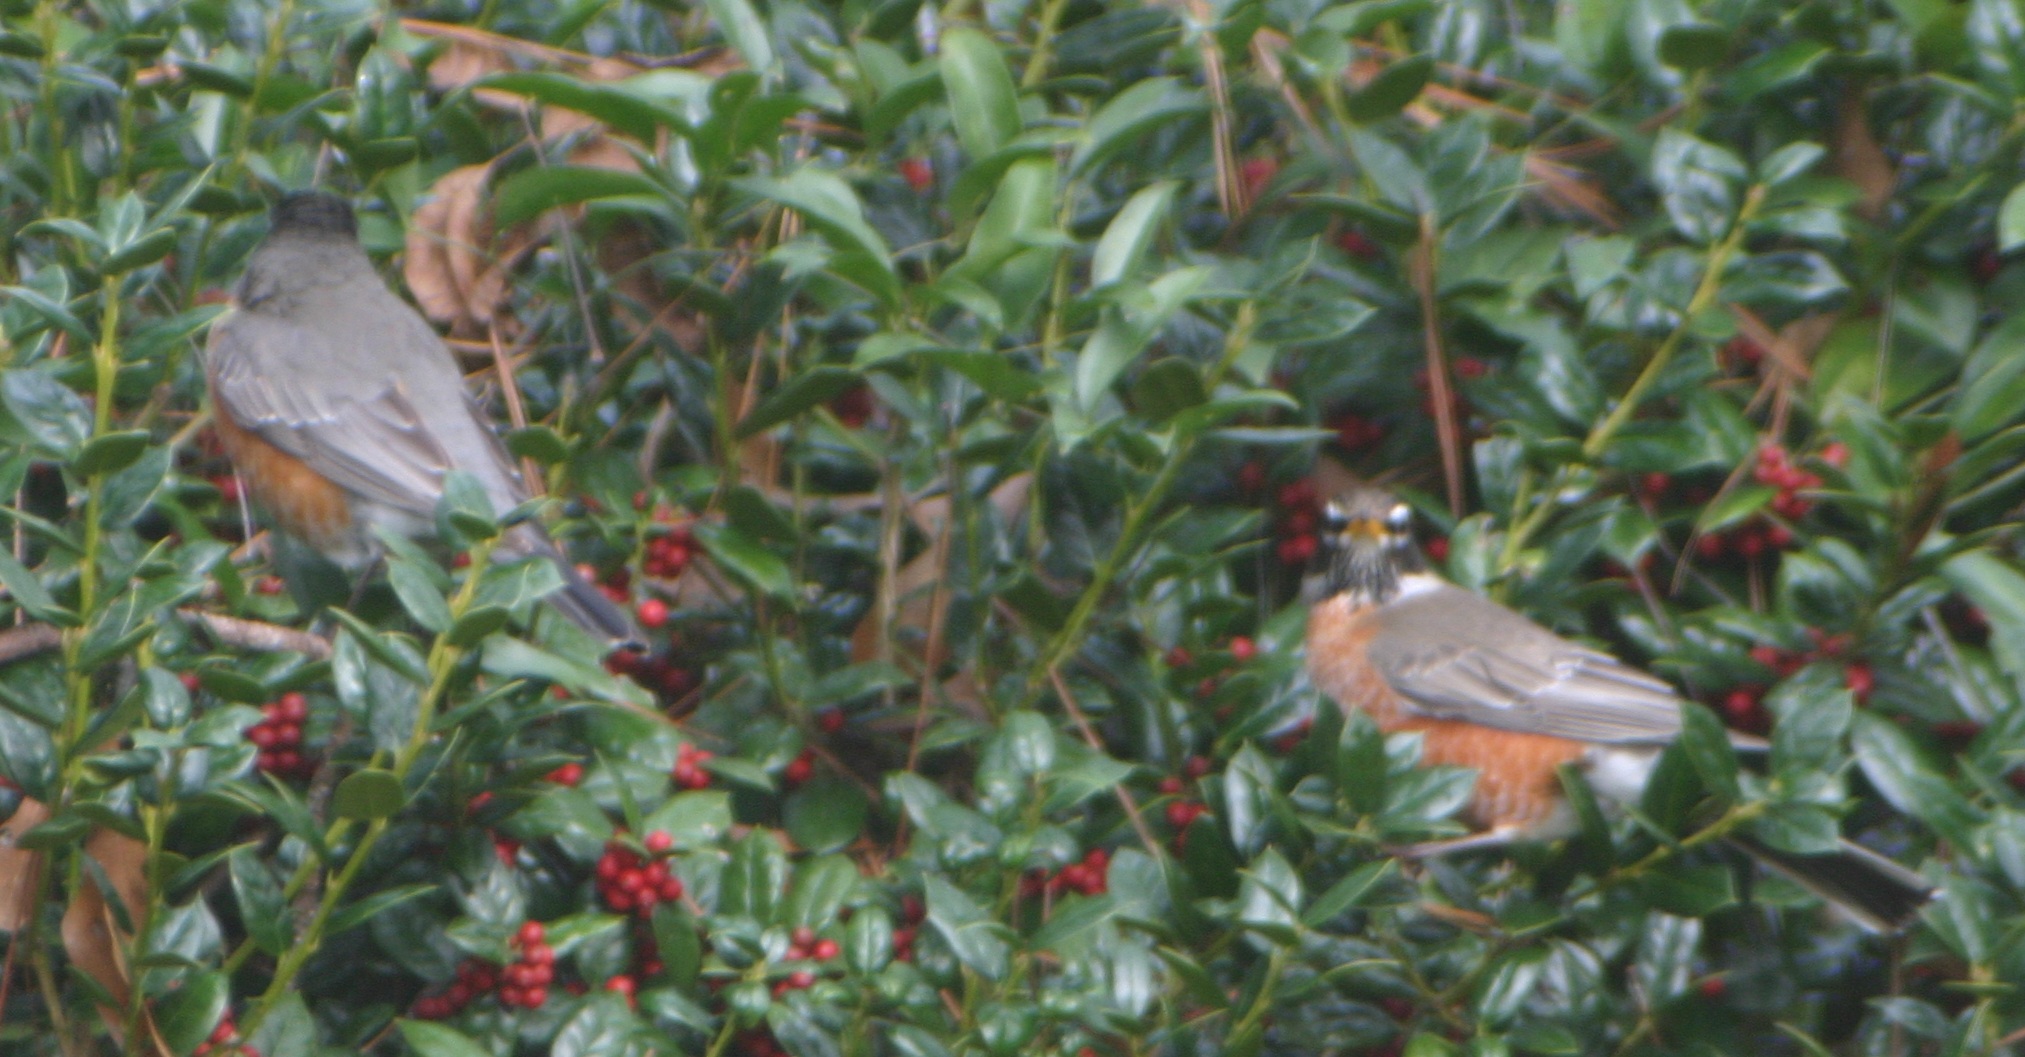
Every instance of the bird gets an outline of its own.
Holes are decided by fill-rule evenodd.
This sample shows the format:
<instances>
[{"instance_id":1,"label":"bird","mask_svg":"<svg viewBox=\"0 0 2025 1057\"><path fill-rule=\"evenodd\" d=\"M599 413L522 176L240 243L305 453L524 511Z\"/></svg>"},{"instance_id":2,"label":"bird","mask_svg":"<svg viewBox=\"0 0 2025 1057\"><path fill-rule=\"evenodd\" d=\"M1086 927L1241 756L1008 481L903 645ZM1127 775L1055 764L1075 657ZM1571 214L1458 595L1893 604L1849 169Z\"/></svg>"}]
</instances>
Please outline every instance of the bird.
<instances>
[{"instance_id":1,"label":"bird","mask_svg":"<svg viewBox=\"0 0 2025 1057\"><path fill-rule=\"evenodd\" d=\"M1414 732L1422 736L1422 764L1474 768L1478 775L1466 812L1480 833L1412 850L1424 853L1566 837L1580 826L1560 783L1558 768L1574 764L1603 800L1635 805L1665 747L1681 733L1684 700L1670 684L1598 650L1573 642L1492 600L1441 579L1428 570L1412 538L1412 509L1380 488L1358 486L1325 505L1316 575L1311 577L1305 661L1313 686L1340 706L1362 709L1384 733ZM1836 905L1873 932L1891 933L1910 923L1935 891L1920 874L1844 838L1831 853L1798 856L1738 834L1729 843ZM1733 733L1738 748L1764 748L1763 740Z\"/></svg>"},{"instance_id":2,"label":"bird","mask_svg":"<svg viewBox=\"0 0 2025 1057\"><path fill-rule=\"evenodd\" d=\"M204 356L216 435L251 497L289 534L355 574L369 568L381 555L374 528L411 538L434 535L436 510L451 470L467 473L481 485L494 510L503 515L530 496L493 427L467 387L454 356L421 315L383 282L358 239L356 216L347 200L323 191L298 191L281 196L270 212L270 231L252 254L227 311L211 327ZM610 646L633 646L638 640L627 614L579 574L536 522L522 520L503 529L493 554L498 561L541 556L555 563L565 584L546 599L561 614Z\"/></svg>"}]
</instances>

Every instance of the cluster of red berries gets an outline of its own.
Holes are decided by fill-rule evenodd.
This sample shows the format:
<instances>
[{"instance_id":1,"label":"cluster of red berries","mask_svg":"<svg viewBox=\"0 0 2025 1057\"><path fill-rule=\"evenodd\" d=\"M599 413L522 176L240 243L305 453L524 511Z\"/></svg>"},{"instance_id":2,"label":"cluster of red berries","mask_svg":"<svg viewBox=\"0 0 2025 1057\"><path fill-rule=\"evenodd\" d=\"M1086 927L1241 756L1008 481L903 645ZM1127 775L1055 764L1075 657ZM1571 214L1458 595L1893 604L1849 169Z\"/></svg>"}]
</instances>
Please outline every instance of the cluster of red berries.
<instances>
[{"instance_id":1,"label":"cluster of red berries","mask_svg":"<svg viewBox=\"0 0 2025 1057\"><path fill-rule=\"evenodd\" d=\"M1275 555L1284 566L1304 567L1318 552L1316 531L1322 512L1320 498L1313 482L1304 478L1282 486L1275 495Z\"/></svg>"},{"instance_id":2,"label":"cluster of red berries","mask_svg":"<svg viewBox=\"0 0 2025 1057\"><path fill-rule=\"evenodd\" d=\"M1811 650L1791 651L1764 644L1752 647L1749 654L1753 661L1770 670L1776 678L1784 679L1813 662L1839 660L1854 646L1854 639L1849 633L1827 633L1818 628L1809 627L1806 632L1814 644ZM1860 660L1851 660L1843 664L1844 684L1859 702L1865 701L1875 687L1875 671L1868 663Z\"/></svg>"},{"instance_id":3,"label":"cluster of red berries","mask_svg":"<svg viewBox=\"0 0 2025 1057\"><path fill-rule=\"evenodd\" d=\"M812 749L804 749L784 767L782 774L783 784L790 789L797 788L808 781L813 776L815 765L815 756Z\"/></svg>"},{"instance_id":4,"label":"cluster of red berries","mask_svg":"<svg viewBox=\"0 0 2025 1057\"><path fill-rule=\"evenodd\" d=\"M1823 478L1798 466L1781 445L1767 444L1759 448L1753 474L1755 481L1772 486L1778 490L1770 505L1774 513L1789 520L1797 520L1811 509L1812 501L1798 494L1801 490L1821 487ZM1821 451L1819 458L1829 466L1839 468L1847 462L1847 447L1840 442L1832 442Z\"/></svg>"},{"instance_id":5,"label":"cluster of red berries","mask_svg":"<svg viewBox=\"0 0 2025 1057\"><path fill-rule=\"evenodd\" d=\"M680 576L694 556L697 545L688 523L674 523L674 513L664 508L655 512L655 523L669 526L665 532L649 536L644 546L641 567L646 576L662 579L673 579Z\"/></svg>"},{"instance_id":6,"label":"cluster of red berries","mask_svg":"<svg viewBox=\"0 0 2025 1057\"><path fill-rule=\"evenodd\" d=\"M918 896L908 894L901 898L901 924L894 929L892 936L894 959L900 961L911 961L914 953L914 946L920 925L926 916L926 906Z\"/></svg>"},{"instance_id":7,"label":"cluster of red berries","mask_svg":"<svg viewBox=\"0 0 2025 1057\"><path fill-rule=\"evenodd\" d=\"M1336 433L1337 441L1342 448L1351 453L1357 453L1376 447L1385 439L1388 430L1382 423L1353 412L1343 411L1328 420L1326 425Z\"/></svg>"},{"instance_id":8,"label":"cluster of red berries","mask_svg":"<svg viewBox=\"0 0 2025 1057\"><path fill-rule=\"evenodd\" d=\"M201 1043L192 1051L193 1057L210 1057L215 1054L219 1057L262 1057L259 1050L241 1039L232 1016L227 1015L217 1026L205 1042Z\"/></svg>"},{"instance_id":9,"label":"cluster of red berries","mask_svg":"<svg viewBox=\"0 0 2025 1057\"><path fill-rule=\"evenodd\" d=\"M1035 897L1043 894L1056 895L1069 891L1090 895L1099 895L1108 892L1109 851L1099 847L1088 850L1082 860L1068 865L1052 875L1040 870L1030 871L1021 878L1020 893L1023 897Z\"/></svg>"},{"instance_id":10,"label":"cluster of red berries","mask_svg":"<svg viewBox=\"0 0 2025 1057\"><path fill-rule=\"evenodd\" d=\"M526 921L512 941L519 952L517 960L500 970L499 1000L502 1006L535 1009L544 1004L548 996L548 988L554 979L555 951L545 941L545 928L539 921Z\"/></svg>"},{"instance_id":11,"label":"cluster of red berries","mask_svg":"<svg viewBox=\"0 0 2025 1057\"><path fill-rule=\"evenodd\" d=\"M697 747L693 743L685 742L678 749L677 760L671 772L672 780L681 788L687 790L698 790L708 787L711 782L711 776L705 765L714 757L714 753Z\"/></svg>"},{"instance_id":12,"label":"cluster of red berries","mask_svg":"<svg viewBox=\"0 0 2025 1057\"><path fill-rule=\"evenodd\" d=\"M431 1020L444 1020L456 1015L473 1002L492 992L499 982L499 970L489 963L475 958L466 960L459 965L454 982L442 992L417 998L411 1008L411 1014L418 1019Z\"/></svg>"},{"instance_id":13,"label":"cluster of red berries","mask_svg":"<svg viewBox=\"0 0 2025 1057\"><path fill-rule=\"evenodd\" d=\"M631 912L647 917L659 903L679 900L684 893L683 881L670 870L667 855L674 845L668 832L657 830L647 834L641 843L647 854L643 855L618 839L609 842L594 869L597 893L608 908L617 912Z\"/></svg>"},{"instance_id":14,"label":"cluster of red berries","mask_svg":"<svg viewBox=\"0 0 2025 1057\"><path fill-rule=\"evenodd\" d=\"M735 1036L733 1042L734 1051L741 1057L790 1057L789 1052L782 1047L769 1028L763 1025L759 1027L742 1031Z\"/></svg>"},{"instance_id":15,"label":"cluster of red berries","mask_svg":"<svg viewBox=\"0 0 2025 1057\"><path fill-rule=\"evenodd\" d=\"M1232 664L1241 665L1250 663L1257 656L1257 645L1249 636L1232 636L1225 647ZM1185 647L1177 645L1168 650L1163 659L1170 671L1184 672L1194 667L1197 661L1192 652ZM1226 671L1216 671L1202 676L1195 686L1195 696L1200 700L1206 701L1215 694Z\"/></svg>"},{"instance_id":16,"label":"cluster of red berries","mask_svg":"<svg viewBox=\"0 0 2025 1057\"><path fill-rule=\"evenodd\" d=\"M788 961L810 961L825 962L835 959L841 952L841 947L834 939L819 938L811 927L801 926L794 929L784 959ZM816 974L808 968L796 968L773 982L771 990L774 997L779 998L791 991L809 989L817 980Z\"/></svg>"},{"instance_id":17,"label":"cluster of red berries","mask_svg":"<svg viewBox=\"0 0 2025 1057\"><path fill-rule=\"evenodd\" d=\"M282 779L307 778L315 771L315 763L302 754L303 726L308 717L308 705L305 695L299 692L289 692L262 707L263 720L245 730L245 738L259 749L257 760L260 769Z\"/></svg>"},{"instance_id":18,"label":"cluster of red berries","mask_svg":"<svg viewBox=\"0 0 2025 1057\"><path fill-rule=\"evenodd\" d=\"M669 701L677 700L687 695L700 684L695 671L677 664L670 654L649 655L629 650L616 650L605 658L605 668L613 674L630 677L642 686L658 692Z\"/></svg>"},{"instance_id":19,"label":"cluster of red berries","mask_svg":"<svg viewBox=\"0 0 2025 1057\"><path fill-rule=\"evenodd\" d=\"M1174 852L1179 855L1184 852L1189 828L1196 819L1211 812L1208 805L1198 800L1177 799L1168 803L1165 809L1166 820L1174 832L1171 845Z\"/></svg>"}]
</instances>

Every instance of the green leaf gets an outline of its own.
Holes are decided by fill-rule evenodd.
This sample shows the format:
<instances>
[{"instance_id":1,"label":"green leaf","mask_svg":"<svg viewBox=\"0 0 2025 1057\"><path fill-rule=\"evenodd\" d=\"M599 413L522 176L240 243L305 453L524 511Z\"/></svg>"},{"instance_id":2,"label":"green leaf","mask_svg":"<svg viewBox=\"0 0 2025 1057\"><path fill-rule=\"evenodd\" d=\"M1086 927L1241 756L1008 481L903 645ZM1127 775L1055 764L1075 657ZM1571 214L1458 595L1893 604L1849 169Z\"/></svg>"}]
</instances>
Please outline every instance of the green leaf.
<instances>
[{"instance_id":1,"label":"green leaf","mask_svg":"<svg viewBox=\"0 0 2025 1057\"><path fill-rule=\"evenodd\" d=\"M1149 364L1133 381L1131 389L1132 404L1139 413L1154 423L1166 423L1183 412L1206 402L1208 395L1200 370L1195 364L1179 357L1168 357Z\"/></svg>"},{"instance_id":2,"label":"green leaf","mask_svg":"<svg viewBox=\"0 0 2025 1057\"><path fill-rule=\"evenodd\" d=\"M152 436L146 431L109 432L93 438L80 450L74 469L81 475L91 476L111 473L132 464L148 447Z\"/></svg>"},{"instance_id":3,"label":"green leaf","mask_svg":"<svg viewBox=\"0 0 2025 1057\"><path fill-rule=\"evenodd\" d=\"M1397 114L1419 96L1426 86L1435 68L1435 61L1432 55L1423 54L1406 57L1386 66L1361 88L1348 94L1345 100L1345 107L1351 118L1360 123L1369 124L1383 120Z\"/></svg>"},{"instance_id":4,"label":"green leaf","mask_svg":"<svg viewBox=\"0 0 2025 1057\"><path fill-rule=\"evenodd\" d=\"M539 166L522 170L498 182L493 189L492 200L494 224L503 229L531 220L550 209L589 202L624 200L645 201L657 207L666 203L668 194L659 184L639 173L597 168L570 166Z\"/></svg>"},{"instance_id":5,"label":"green leaf","mask_svg":"<svg viewBox=\"0 0 2025 1057\"><path fill-rule=\"evenodd\" d=\"M747 66L753 70L771 72L775 65L775 58L771 45L769 27L749 0L706 0L706 5L727 39L743 58Z\"/></svg>"},{"instance_id":6,"label":"green leaf","mask_svg":"<svg viewBox=\"0 0 2025 1057\"><path fill-rule=\"evenodd\" d=\"M464 649L472 648L507 625L512 617L509 608L497 605L475 605L458 618L448 630L447 637L451 645Z\"/></svg>"},{"instance_id":7,"label":"green leaf","mask_svg":"<svg viewBox=\"0 0 2025 1057\"><path fill-rule=\"evenodd\" d=\"M325 930L326 936L334 936L404 904L437 893L441 887L433 884L410 884L380 891L344 906L331 915Z\"/></svg>"},{"instance_id":8,"label":"green leaf","mask_svg":"<svg viewBox=\"0 0 2025 1057\"><path fill-rule=\"evenodd\" d=\"M498 74L481 79L472 87L509 93L537 100L545 104L579 112L595 118L610 128L643 144L652 145L660 127L684 128L687 124L677 112L617 85L602 83L578 76L533 71Z\"/></svg>"},{"instance_id":9,"label":"green leaf","mask_svg":"<svg viewBox=\"0 0 2025 1057\"><path fill-rule=\"evenodd\" d=\"M1646 903L1658 909L1685 917L1702 917L1736 903L1733 872L1729 867L1718 864L1694 866L1672 863L1641 877L1638 882L1639 893Z\"/></svg>"},{"instance_id":10,"label":"green leaf","mask_svg":"<svg viewBox=\"0 0 2025 1057\"><path fill-rule=\"evenodd\" d=\"M82 622L78 614L58 604L34 573L5 551L0 551L0 586L4 586L14 602L35 618L62 627L78 627Z\"/></svg>"},{"instance_id":11,"label":"green leaf","mask_svg":"<svg viewBox=\"0 0 2025 1057\"><path fill-rule=\"evenodd\" d=\"M948 945L958 962L988 980L999 980L1007 970L1010 951L1006 938L1006 926L987 915L981 906L938 874L923 874L928 911L927 923Z\"/></svg>"},{"instance_id":12,"label":"green leaf","mask_svg":"<svg viewBox=\"0 0 2025 1057\"><path fill-rule=\"evenodd\" d=\"M1683 701L1681 705L1682 727L1679 743L1701 781L1711 794L1728 801L1736 801L1742 796L1738 777L1738 764L1727 732L1713 712L1696 703Z\"/></svg>"},{"instance_id":13,"label":"green leaf","mask_svg":"<svg viewBox=\"0 0 2025 1057\"><path fill-rule=\"evenodd\" d=\"M1077 174L1129 148L1141 137L1158 128L1171 128L1205 113L1208 108L1201 93L1172 77L1153 77L1138 81L1103 104L1085 126L1084 135L1071 156L1070 169Z\"/></svg>"},{"instance_id":14,"label":"green leaf","mask_svg":"<svg viewBox=\"0 0 2025 1057\"><path fill-rule=\"evenodd\" d=\"M448 629L452 621L448 605L429 572L410 560L396 557L389 560L387 572L390 585L406 610L423 628L439 634Z\"/></svg>"},{"instance_id":15,"label":"green leaf","mask_svg":"<svg viewBox=\"0 0 2025 1057\"><path fill-rule=\"evenodd\" d=\"M1113 218L1095 247L1090 266L1090 285L1094 290L1128 277L1138 268L1160 224L1168 219L1167 215L1179 186L1176 181L1160 181L1139 190Z\"/></svg>"},{"instance_id":16,"label":"green leaf","mask_svg":"<svg viewBox=\"0 0 2025 1057\"><path fill-rule=\"evenodd\" d=\"M734 185L745 193L795 210L832 245L838 256L831 269L835 274L865 287L889 307L898 305L902 299L900 282L892 264L890 251L882 237L865 221L861 202L851 188L834 174L806 166L780 178L756 177L735 180Z\"/></svg>"},{"instance_id":17,"label":"green leaf","mask_svg":"<svg viewBox=\"0 0 2025 1057\"><path fill-rule=\"evenodd\" d=\"M2025 183L2021 183L2010 190L2005 196L1998 212L1997 223L1999 252L2008 252L2025 243Z\"/></svg>"},{"instance_id":18,"label":"green leaf","mask_svg":"<svg viewBox=\"0 0 2025 1057\"><path fill-rule=\"evenodd\" d=\"M553 466L565 461L569 454L569 447L554 430L542 425L534 425L511 431L505 435L505 443L510 453L517 457L532 459L545 466Z\"/></svg>"},{"instance_id":19,"label":"green leaf","mask_svg":"<svg viewBox=\"0 0 2025 1057\"><path fill-rule=\"evenodd\" d=\"M390 817L400 810L407 799L400 780L392 771L370 768L350 774L338 784L333 799L333 808L340 817L366 821Z\"/></svg>"},{"instance_id":20,"label":"green leaf","mask_svg":"<svg viewBox=\"0 0 2025 1057\"><path fill-rule=\"evenodd\" d=\"M736 436L743 439L783 423L812 408L830 401L863 380L857 372L844 367L820 365L799 372L764 398L736 427Z\"/></svg>"},{"instance_id":21,"label":"green leaf","mask_svg":"<svg viewBox=\"0 0 2025 1057\"><path fill-rule=\"evenodd\" d=\"M292 920L278 880L253 847L243 846L233 850L228 860L237 905L248 935L259 949L270 954L278 954L287 948L292 939Z\"/></svg>"},{"instance_id":22,"label":"green leaf","mask_svg":"<svg viewBox=\"0 0 2025 1057\"><path fill-rule=\"evenodd\" d=\"M1312 928L1321 928L1343 913L1362 905L1364 900L1376 889L1391 878L1399 866L1399 859L1389 857L1361 865L1339 880L1313 902L1302 915L1302 922Z\"/></svg>"},{"instance_id":23,"label":"green leaf","mask_svg":"<svg viewBox=\"0 0 2025 1057\"><path fill-rule=\"evenodd\" d=\"M791 599L795 593L792 574L787 564L770 550L729 526L699 521L691 528L695 538L702 543L712 560L751 589L781 599Z\"/></svg>"},{"instance_id":24,"label":"green leaf","mask_svg":"<svg viewBox=\"0 0 2025 1057\"><path fill-rule=\"evenodd\" d=\"M1733 33L1725 27L1703 22L1690 22L1670 26L1660 34L1657 45L1657 54L1662 62L1677 69L1690 71L1704 69L1718 65L1727 57L1733 38Z\"/></svg>"},{"instance_id":25,"label":"green leaf","mask_svg":"<svg viewBox=\"0 0 2025 1057\"><path fill-rule=\"evenodd\" d=\"M165 996L157 1008L155 1022L165 1043L176 1053L190 1053L210 1035L226 1013L230 1000L230 985L223 973L206 970L183 974L181 987Z\"/></svg>"},{"instance_id":26,"label":"green leaf","mask_svg":"<svg viewBox=\"0 0 2025 1057\"><path fill-rule=\"evenodd\" d=\"M960 26L947 30L942 36L938 65L949 101L951 118L964 153L974 160L983 159L999 150L1019 134L1022 123L1014 83L999 46L990 36L974 28Z\"/></svg>"},{"instance_id":27,"label":"green leaf","mask_svg":"<svg viewBox=\"0 0 2025 1057\"><path fill-rule=\"evenodd\" d=\"M400 1019L397 1022L403 1038L419 1057L489 1057L492 1052L453 1028L435 1022Z\"/></svg>"},{"instance_id":28,"label":"green leaf","mask_svg":"<svg viewBox=\"0 0 2025 1057\"><path fill-rule=\"evenodd\" d=\"M788 833L799 846L817 852L840 850L853 842L862 834L869 815L869 803L861 790L854 784L842 778L825 774L816 777L789 795L783 807L783 822Z\"/></svg>"}]
</instances>

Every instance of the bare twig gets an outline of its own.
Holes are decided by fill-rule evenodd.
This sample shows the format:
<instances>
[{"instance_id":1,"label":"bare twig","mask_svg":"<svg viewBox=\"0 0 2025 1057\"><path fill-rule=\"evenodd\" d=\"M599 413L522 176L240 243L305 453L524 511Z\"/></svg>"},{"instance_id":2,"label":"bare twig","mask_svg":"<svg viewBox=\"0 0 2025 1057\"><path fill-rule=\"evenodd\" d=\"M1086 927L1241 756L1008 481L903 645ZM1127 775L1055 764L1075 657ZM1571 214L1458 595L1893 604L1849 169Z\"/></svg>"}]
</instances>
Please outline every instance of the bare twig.
<instances>
[{"instance_id":1,"label":"bare twig","mask_svg":"<svg viewBox=\"0 0 2025 1057\"><path fill-rule=\"evenodd\" d=\"M61 631L51 624L35 623L0 631L0 664L6 664L57 649L61 644Z\"/></svg>"},{"instance_id":2,"label":"bare twig","mask_svg":"<svg viewBox=\"0 0 2025 1057\"><path fill-rule=\"evenodd\" d=\"M225 644L264 652L297 652L316 660L327 660L331 655L331 645L326 639L310 633L269 623L213 613L193 608L178 609L178 615L184 619L202 626L213 636Z\"/></svg>"}]
</instances>

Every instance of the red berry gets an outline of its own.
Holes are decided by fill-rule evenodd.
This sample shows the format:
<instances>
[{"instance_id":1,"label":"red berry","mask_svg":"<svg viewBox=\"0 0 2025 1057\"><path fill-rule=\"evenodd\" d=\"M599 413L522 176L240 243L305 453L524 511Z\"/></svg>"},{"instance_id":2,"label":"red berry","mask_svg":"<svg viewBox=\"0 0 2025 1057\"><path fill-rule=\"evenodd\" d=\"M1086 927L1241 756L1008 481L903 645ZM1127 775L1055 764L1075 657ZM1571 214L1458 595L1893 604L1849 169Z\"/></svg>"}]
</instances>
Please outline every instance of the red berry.
<instances>
[{"instance_id":1,"label":"red berry","mask_svg":"<svg viewBox=\"0 0 2025 1057\"><path fill-rule=\"evenodd\" d=\"M1184 783L1179 777L1169 776L1161 779L1158 786L1160 792L1164 795L1177 795L1183 791Z\"/></svg>"},{"instance_id":2,"label":"red berry","mask_svg":"<svg viewBox=\"0 0 2025 1057\"><path fill-rule=\"evenodd\" d=\"M1241 165L1240 176L1248 198L1256 199L1267 187L1278 173L1281 164L1277 159L1269 157L1258 157L1245 160Z\"/></svg>"},{"instance_id":3,"label":"red berry","mask_svg":"<svg viewBox=\"0 0 2025 1057\"><path fill-rule=\"evenodd\" d=\"M817 941L810 949L811 956L817 961L827 961L836 958L840 952L840 945L833 939L824 938Z\"/></svg>"},{"instance_id":4,"label":"red berry","mask_svg":"<svg viewBox=\"0 0 2025 1057\"><path fill-rule=\"evenodd\" d=\"M824 709L818 712L816 717L818 726L823 733L833 735L841 731L846 724L847 716L841 708L832 707Z\"/></svg>"},{"instance_id":5,"label":"red berry","mask_svg":"<svg viewBox=\"0 0 2025 1057\"><path fill-rule=\"evenodd\" d=\"M1249 663L1256 655L1256 646L1251 638L1244 636L1238 636L1231 639L1228 647L1233 660L1240 664Z\"/></svg>"},{"instance_id":6,"label":"red berry","mask_svg":"<svg viewBox=\"0 0 2025 1057\"><path fill-rule=\"evenodd\" d=\"M545 939L545 928L541 922L530 920L522 925L518 931L516 939L519 945L524 948L534 947L542 944Z\"/></svg>"},{"instance_id":7,"label":"red berry","mask_svg":"<svg viewBox=\"0 0 2025 1057\"><path fill-rule=\"evenodd\" d=\"M1657 471L1644 474L1639 480L1638 491L1646 498L1657 501L1665 496L1672 484L1670 475Z\"/></svg>"},{"instance_id":8,"label":"red berry","mask_svg":"<svg viewBox=\"0 0 2025 1057\"><path fill-rule=\"evenodd\" d=\"M1700 981L1697 986L1698 993L1705 999L1714 1000L1720 999L1725 995L1727 987L1725 978L1721 976L1711 976Z\"/></svg>"},{"instance_id":9,"label":"red berry","mask_svg":"<svg viewBox=\"0 0 2025 1057\"><path fill-rule=\"evenodd\" d=\"M1213 768L1213 763L1207 756L1196 755L1188 758L1184 763L1183 772L1186 777L1192 780L1197 780L1209 774Z\"/></svg>"},{"instance_id":10,"label":"red berry","mask_svg":"<svg viewBox=\"0 0 2025 1057\"><path fill-rule=\"evenodd\" d=\"M1276 547L1276 555L1281 564L1289 566L1301 566L1312 560L1318 548L1316 538L1311 535L1298 535L1281 540Z\"/></svg>"},{"instance_id":11,"label":"red berry","mask_svg":"<svg viewBox=\"0 0 2025 1057\"><path fill-rule=\"evenodd\" d=\"M783 772L783 782L791 788L805 784L813 774L815 762L812 752L806 749L786 766Z\"/></svg>"},{"instance_id":12,"label":"red berry","mask_svg":"<svg viewBox=\"0 0 2025 1057\"><path fill-rule=\"evenodd\" d=\"M277 702L281 718L290 723L300 724L307 720L309 713L309 706L305 695L294 691L282 694Z\"/></svg>"},{"instance_id":13,"label":"red berry","mask_svg":"<svg viewBox=\"0 0 2025 1057\"><path fill-rule=\"evenodd\" d=\"M1768 645L1759 645L1751 648L1749 652L1750 658L1755 662L1765 667L1776 670L1782 667L1784 659L1784 653L1775 647Z\"/></svg>"},{"instance_id":14,"label":"red berry","mask_svg":"<svg viewBox=\"0 0 2025 1057\"><path fill-rule=\"evenodd\" d=\"M927 159L918 157L908 157L900 160L897 165L898 172L911 189L918 193L924 193L932 187L934 182L934 174L932 165Z\"/></svg>"},{"instance_id":15,"label":"red berry","mask_svg":"<svg viewBox=\"0 0 2025 1057\"><path fill-rule=\"evenodd\" d=\"M659 855L666 852L672 848L674 842L671 834L662 830L655 830L646 835L642 842L644 847L648 852Z\"/></svg>"},{"instance_id":16,"label":"red berry","mask_svg":"<svg viewBox=\"0 0 2025 1057\"><path fill-rule=\"evenodd\" d=\"M1438 562L1445 562L1449 556L1450 548L1450 542L1447 536L1437 536L1428 540L1425 546L1425 553L1430 560Z\"/></svg>"},{"instance_id":17,"label":"red berry","mask_svg":"<svg viewBox=\"0 0 2025 1057\"><path fill-rule=\"evenodd\" d=\"M1861 662L1853 662L1844 668L1844 683L1858 701L1866 700L1875 687L1875 675L1873 670L1868 664Z\"/></svg>"},{"instance_id":18,"label":"red berry","mask_svg":"<svg viewBox=\"0 0 2025 1057\"><path fill-rule=\"evenodd\" d=\"M1266 482L1266 474L1263 465L1253 459L1240 465L1237 475L1237 483L1240 491L1247 495L1254 495L1262 490Z\"/></svg>"},{"instance_id":19,"label":"red berry","mask_svg":"<svg viewBox=\"0 0 2025 1057\"><path fill-rule=\"evenodd\" d=\"M1167 667L1177 669L1189 667L1193 662L1192 654L1185 647L1175 646L1166 653L1164 660Z\"/></svg>"},{"instance_id":20,"label":"red berry","mask_svg":"<svg viewBox=\"0 0 2025 1057\"><path fill-rule=\"evenodd\" d=\"M1347 255L1364 260L1369 260L1378 256L1381 252L1380 246L1360 231L1354 228L1345 230L1336 237L1336 244Z\"/></svg>"},{"instance_id":21,"label":"red berry","mask_svg":"<svg viewBox=\"0 0 2025 1057\"><path fill-rule=\"evenodd\" d=\"M1846 444L1838 440L1824 445L1818 456L1823 463L1835 469L1842 469L1848 464L1849 450Z\"/></svg>"},{"instance_id":22,"label":"red berry","mask_svg":"<svg viewBox=\"0 0 2025 1057\"><path fill-rule=\"evenodd\" d=\"M663 627L669 619L669 608L666 602L658 598L649 598L641 601L636 608L636 615L641 625L648 630L654 630Z\"/></svg>"}]
</instances>

